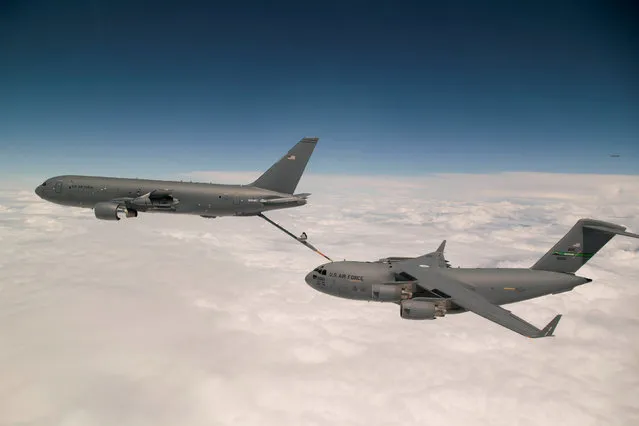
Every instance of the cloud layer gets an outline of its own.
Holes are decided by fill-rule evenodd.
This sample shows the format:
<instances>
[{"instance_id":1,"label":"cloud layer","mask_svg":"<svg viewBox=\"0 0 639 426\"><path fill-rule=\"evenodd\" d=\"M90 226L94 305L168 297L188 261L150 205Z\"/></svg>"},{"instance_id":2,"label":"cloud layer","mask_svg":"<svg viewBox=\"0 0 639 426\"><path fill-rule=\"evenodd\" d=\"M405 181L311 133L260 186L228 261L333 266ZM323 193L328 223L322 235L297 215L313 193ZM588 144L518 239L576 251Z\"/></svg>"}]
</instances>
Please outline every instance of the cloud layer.
<instances>
[{"instance_id":1,"label":"cloud layer","mask_svg":"<svg viewBox=\"0 0 639 426\"><path fill-rule=\"evenodd\" d=\"M595 280L575 291L512 305L509 309L541 327L556 313L565 314L553 339L529 340L469 313L428 322L401 320L397 306L343 300L317 293L303 283L304 274L324 260L257 218L207 219L146 214L116 223L97 221L90 210L66 209L40 201L28 187L0 194L0 424L67 425L300 425L484 424L499 425L626 425L639 423L639 344L635 337L639 331L639 243L617 236L578 273ZM306 231L314 244L335 259L371 260L387 256L415 256L434 250L443 238L448 240L447 255L453 266L529 267L582 216L609 220L639 232L639 177L510 173L495 175L441 175L419 178L305 176L298 190L313 193L310 203L302 208L271 213L271 217L297 232ZM234 182L250 181L251 175L196 173L195 178Z\"/></svg>"}]
</instances>

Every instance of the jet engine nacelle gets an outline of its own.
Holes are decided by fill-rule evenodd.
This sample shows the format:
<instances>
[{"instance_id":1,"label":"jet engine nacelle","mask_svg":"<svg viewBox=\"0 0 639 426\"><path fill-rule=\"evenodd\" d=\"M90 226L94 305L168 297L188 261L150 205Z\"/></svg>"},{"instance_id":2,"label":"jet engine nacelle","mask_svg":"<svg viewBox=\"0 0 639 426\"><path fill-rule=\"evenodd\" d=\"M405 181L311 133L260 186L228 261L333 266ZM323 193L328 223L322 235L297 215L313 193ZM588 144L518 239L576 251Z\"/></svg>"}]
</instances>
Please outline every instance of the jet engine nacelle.
<instances>
[{"instance_id":1,"label":"jet engine nacelle","mask_svg":"<svg viewBox=\"0 0 639 426\"><path fill-rule=\"evenodd\" d=\"M400 306L400 315L402 319L423 320L434 320L436 317L445 315L445 310L439 307L435 304L431 302L419 300L414 300L410 299L401 301Z\"/></svg>"},{"instance_id":2,"label":"jet engine nacelle","mask_svg":"<svg viewBox=\"0 0 639 426\"><path fill-rule=\"evenodd\" d=\"M410 294L402 285L386 284L373 284L372 287L372 300L376 301L385 302L397 302L406 299L410 298Z\"/></svg>"},{"instance_id":3,"label":"jet engine nacelle","mask_svg":"<svg viewBox=\"0 0 639 426\"><path fill-rule=\"evenodd\" d=\"M128 209L122 208L119 203L109 202L99 202L94 207L94 213L97 218L103 220L120 220L118 213L124 211L127 218L133 217L137 217L137 211Z\"/></svg>"},{"instance_id":4,"label":"jet engine nacelle","mask_svg":"<svg viewBox=\"0 0 639 426\"><path fill-rule=\"evenodd\" d=\"M97 218L103 220L121 220L118 216L119 203L110 202L99 202L94 207L94 213Z\"/></svg>"}]
</instances>

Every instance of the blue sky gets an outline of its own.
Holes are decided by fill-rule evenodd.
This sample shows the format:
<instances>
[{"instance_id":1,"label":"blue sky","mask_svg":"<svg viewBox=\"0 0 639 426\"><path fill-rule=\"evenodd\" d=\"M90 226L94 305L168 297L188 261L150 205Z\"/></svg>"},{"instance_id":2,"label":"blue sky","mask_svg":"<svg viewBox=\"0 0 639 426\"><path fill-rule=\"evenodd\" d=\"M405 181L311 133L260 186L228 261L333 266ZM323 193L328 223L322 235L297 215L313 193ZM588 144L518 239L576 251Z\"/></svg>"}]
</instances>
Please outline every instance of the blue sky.
<instances>
[{"instance_id":1,"label":"blue sky","mask_svg":"<svg viewBox=\"0 0 639 426\"><path fill-rule=\"evenodd\" d=\"M161 177L194 170L263 170L303 136L320 136L320 143L308 170L317 173L352 173L418 174L436 172L549 171L639 174L639 31L634 24L638 9L629 1L415 2L411 1L233 2L202 2L80 1L4 1L0 24L0 174L44 174L88 173Z\"/></svg>"}]
</instances>

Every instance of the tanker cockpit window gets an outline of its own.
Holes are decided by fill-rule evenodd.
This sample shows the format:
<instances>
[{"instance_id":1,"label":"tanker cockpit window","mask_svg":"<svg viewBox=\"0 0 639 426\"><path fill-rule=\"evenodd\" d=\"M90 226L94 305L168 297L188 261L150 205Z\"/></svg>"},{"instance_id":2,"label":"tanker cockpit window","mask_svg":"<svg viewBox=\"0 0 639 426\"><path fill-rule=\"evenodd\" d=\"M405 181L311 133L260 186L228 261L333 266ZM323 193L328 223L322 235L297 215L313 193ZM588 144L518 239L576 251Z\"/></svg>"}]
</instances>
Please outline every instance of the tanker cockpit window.
<instances>
[{"instance_id":1,"label":"tanker cockpit window","mask_svg":"<svg viewBox=\"0 0 639 426\"><path fill-rule=\"evenodd\" d=\"M326 275L326 270L322 270L321 273L322 275Z\"/></svg>"}]
</instances>

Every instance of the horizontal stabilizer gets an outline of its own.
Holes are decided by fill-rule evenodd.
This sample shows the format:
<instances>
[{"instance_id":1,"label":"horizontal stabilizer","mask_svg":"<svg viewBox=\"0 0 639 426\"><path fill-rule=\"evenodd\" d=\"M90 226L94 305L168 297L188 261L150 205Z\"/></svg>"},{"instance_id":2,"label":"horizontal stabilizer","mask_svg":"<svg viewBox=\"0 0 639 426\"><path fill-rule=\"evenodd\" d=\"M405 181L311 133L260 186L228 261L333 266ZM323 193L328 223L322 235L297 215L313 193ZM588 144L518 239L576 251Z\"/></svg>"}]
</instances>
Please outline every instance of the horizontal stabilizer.
<instances>
[{"instance_id":1,"label":"horizontal stabilizer","mask_svg":"<svg viewBox=\"0 0 639 426\"><path fill-rule=\"evenodd\" d=\"M639 238L639 234L632 233L621 230L616 228L612 228L603 226L589 225L585 225L584 228L587 228L597 230L614 234L624 236L635 238Z\"/></svg>"},{"instance_id":2,"label":"horizontal stabilizer","mask_svg":"<svg viewBox=\"0 0 639 426\"><path fill-rule=\"evenodd\" d=\"M436 252L441 253L443 253L445 249L446 241L447 240L443 240L439 247L437 248Z\"/></svg>"},{"instance_id":3,"label":"horizontal stabilizer","mask_svg":"<svg viewBox=\"0 0 639 426\"><path fill-rule=\"evenodd\" d=\"M307 203L307 201L305 198L295 197L280 197L282 198L260 199L259 202L265 205L275 205L290 204L303 205Z\"/></svg>"}]
</instances>

